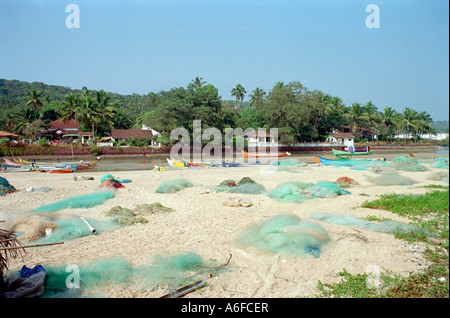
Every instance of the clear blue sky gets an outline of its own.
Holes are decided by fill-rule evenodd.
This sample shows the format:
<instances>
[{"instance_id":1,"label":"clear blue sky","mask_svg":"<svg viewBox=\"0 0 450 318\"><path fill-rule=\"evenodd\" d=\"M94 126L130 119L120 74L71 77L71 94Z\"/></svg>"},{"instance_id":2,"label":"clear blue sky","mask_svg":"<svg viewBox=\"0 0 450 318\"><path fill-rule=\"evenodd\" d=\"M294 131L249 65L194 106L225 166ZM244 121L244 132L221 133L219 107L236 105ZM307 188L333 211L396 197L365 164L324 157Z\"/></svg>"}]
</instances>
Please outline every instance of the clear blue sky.
<instances>
[{"instance_id":1,"label":"clear blue sky","mask_svg":"<svg viewBox=\"0 0 450 318\"><path fill-rule=\"evenodd\" d=\"M285 82L298 81L311 90L320 90L333 96L340 96L345 104L373 102L380 112L388 105L401 112L407 107L428 112L434 120L449 120L449 2L445 0L323 0L127 0L0 0L0 78L13 79L79 88L85 86L93 90L102 89L123 94L145 94L187 85L196 75L214 85L224 99L232 99L230 91L238 82L244 86L248 95L257 86L269 92L277 81ZM66 6L70 4L77 4L80 10L80 28L66 28ZM380 28L366 28L366 18L372 13L365 10L368 4L376 4L379 9Z\"/></svg>"}]
</instances>

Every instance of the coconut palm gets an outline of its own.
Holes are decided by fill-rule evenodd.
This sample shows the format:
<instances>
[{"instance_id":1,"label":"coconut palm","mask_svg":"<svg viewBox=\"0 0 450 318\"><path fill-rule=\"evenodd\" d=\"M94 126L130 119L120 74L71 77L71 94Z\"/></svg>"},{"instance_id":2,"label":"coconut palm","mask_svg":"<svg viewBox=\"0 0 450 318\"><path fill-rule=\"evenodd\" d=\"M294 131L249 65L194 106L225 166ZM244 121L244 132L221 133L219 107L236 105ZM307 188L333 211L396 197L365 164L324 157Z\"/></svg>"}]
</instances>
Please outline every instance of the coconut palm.
<instances>
[{"instance_id":1,"label":"coconut palm","mask_svg":"<svg viewBox=\"0 0 450 318\"><path fill-rule=\"evenodd\" d=\"M403 112L401 118L400 127L403 131L405 136L405 141L409 136L413 136L417 134L419 127L418 112L408 107L406 107Z\"/></svg>"},{"instance_id":2,"label":"coconut palm","mask_svg":"<svg viewBox=\"0 0 450 318\"><path fill-rule=\"evenodd\" d=\"M360 127L364 125L364 122L368 120L368 114L365 112L363 107L358 103L352 103L348 111L344 116L348 119L352 127L352 131L355 132L357 127Z\"/></svg>"},{"instance_id":3,"label":"coconut palm","mask_svg":"<svg viewBox=\"0 0 450 318\"><path fill-rule=\"evenodd\" d=\"M235 105L237 109L238 105L239 99L241 102L241 106L242 108L242 103L246 92L245 88L240 84L237 84L236 87L231 90L231 95L236 97L236 103Z\"/></svg>"},{"instance_id":4,"label":"coconut palm","mask_svg":"<svg viewBox=\"0 0 450 318\"><path fill-rule=\"evenodd\" d=\"M43 105L41 98L42 97L40 93L36 90L31 90L31 92L27 95L29 99L26 104L27 106L31 104L32 104L35 110L35 121L37 118L37 112Z\"/></svg>"},{"instance_id":5,"label":"coconut palm","mask_svg":"<svg viewBox=\"0 0 450 318\"><path fill-rule=\"evenodd\" d=\"M261 89L257 87L251 92L253 93L249 95L250 99L250 105L256 107L262 103L263 102L266 95L266 92L265 92Z\"/></svg>"},{"instance_id":6,"label":"coconut palm","mask_svg":"<svg viewBox=\"0 0 450 318\"><path fill-rule=\"evenodd\" d=\"M399 123L398 120L398 113L391 107L385 107L383 111L379 116L379 122L385 132L386 135L390 135L392 137L395 129L398 128Z\"/></svg>"},{"instance_id":7,"label":"coconut palm","mask_svg":"<svg viewBox=\"0 0 450 318\"><path fill-rule=\"evenodd\" d=\"M65 100L62 104L62 107L60 111L61 118L64 123L74 118L75 114L75 110L81 101L78 97L78 96L72 93L69 94L65 96Z\"/></svg>"},{"instance_id":8,"label":"coconut palm","mask_svg":"<svg viewBox=\"0 0 450 318\"><path fill-rule=\"evenodd\" d=\"M203 81L203 78L199 77L195 77L192 81L191 83L193 84L195 88L201 87L202 85L206 83L207 82Z\"/></svg>"},{"instance_id":9,"label":"coconut palm","mask_svg":"<svg viewBox=\"0 0 450 318\"><path fill-rule=\"evenodd\" d=\"M95 125L101 121L102 117L102 113L98 111L97 105L94 99L87 94L83 94L86 96L80 100L80 102L74 111L74 120L80 123L92 128L93 135L95 136Z\"/></svg>"}]
</instances>

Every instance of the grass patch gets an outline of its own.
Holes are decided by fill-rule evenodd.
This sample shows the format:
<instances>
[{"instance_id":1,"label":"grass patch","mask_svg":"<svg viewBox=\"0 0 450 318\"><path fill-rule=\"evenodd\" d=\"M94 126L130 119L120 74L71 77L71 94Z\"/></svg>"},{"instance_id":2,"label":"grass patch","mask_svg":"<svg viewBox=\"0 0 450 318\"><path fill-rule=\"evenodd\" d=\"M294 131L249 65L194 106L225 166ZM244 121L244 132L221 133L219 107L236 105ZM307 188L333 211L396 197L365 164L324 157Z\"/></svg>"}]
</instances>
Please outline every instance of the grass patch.
<instances>
[{"instance_id":1,"label":"grass patch","mask_svg":"<svg viewBox=\"0 0 450 318\"><path fill-rule=\"evenodd\" d=\"M448 256L449 244L449 186L425 186L433 190L423 195L383 195L377 200L364 202L361 207L386 210L408 218L411 222L420 226L423 231L400 234L396 233L395 237L409 242L422 241L427 242L427 247L424 255L431 264L424 271L404 277L388 272L376 273L377 287L367 283L373 279L373 273L358 274L354 275L344 270L337 275L343 278L337 283L330 284L319 281L317 286L320 292L316 297L352 298L449 298L449 260ZM378 220L376 216L372 216L367 219Z\"/></svg>"}]
</instances>

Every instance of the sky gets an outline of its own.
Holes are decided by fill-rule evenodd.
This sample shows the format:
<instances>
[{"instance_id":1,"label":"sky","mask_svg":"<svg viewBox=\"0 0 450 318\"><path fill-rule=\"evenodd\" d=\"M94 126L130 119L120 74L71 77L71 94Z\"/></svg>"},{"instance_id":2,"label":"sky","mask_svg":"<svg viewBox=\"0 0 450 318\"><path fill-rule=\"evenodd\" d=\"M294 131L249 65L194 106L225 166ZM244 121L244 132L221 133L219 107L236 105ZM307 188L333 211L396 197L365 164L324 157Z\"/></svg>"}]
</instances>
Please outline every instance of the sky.
<instances>
[{"instance_id":1,"label":"sky","mask_svg":"<svg viewBox=\"0 0 450 318\"><path fill-rule=\"evenodd\" d=\"M186 87L197 76L216 87L223 99L232 99L231 90L239 83L247 90L246 98L257 86L267 92L278 82L299 82L309 89L340 97L348 107L355 102L364 104L370 100L381 112L388 106L402 113L405 107L430 114L433 120L449 120L449 1L442 0L202 0L0 0L0 78L66 86L74 89L87 88L125 94L146 94L178 87ZM76 5L79 11L65 10L69 5Z\"/></svg>"}]
</instances>

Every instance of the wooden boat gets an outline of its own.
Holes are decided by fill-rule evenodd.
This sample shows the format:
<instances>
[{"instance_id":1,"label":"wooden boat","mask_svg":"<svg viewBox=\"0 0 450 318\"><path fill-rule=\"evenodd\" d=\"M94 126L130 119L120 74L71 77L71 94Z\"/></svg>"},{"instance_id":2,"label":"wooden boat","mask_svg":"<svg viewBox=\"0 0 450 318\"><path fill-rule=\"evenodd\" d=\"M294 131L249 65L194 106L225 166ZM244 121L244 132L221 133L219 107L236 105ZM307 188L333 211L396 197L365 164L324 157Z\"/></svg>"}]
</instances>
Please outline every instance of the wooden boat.
<instances>
[{"instance_id":1,"label":"wooden boat","mask_svg":"<svg viewBox=\"0 0 450 318\"><path fill-rule=\"evenodd\" d=\"M278 153L274 154L268 153L251 153L244 151L242 151L244 158L255 157L284 157L289 156L292 154L288 152L284 153Z\"/></svg>"},{"instance_id":2,"label":"wooden boat","mask_svg":"<svg viewBox=\"0 0 450 318\"><path fill-rule=\"evenodd\" d=\"M63 167L69 165L73 167L74 166L75 166L79 169L87 169L91 167L95 167L95 166L97 162L85 162L82 160L78 162L74 161L70 162L34 162L24 160L20 158L17 159L19 160L15 160L16 163L29 164L33 164L39 166L59 166Z\"/></svg>"},{"instance_id":3,"label":"wooden boat","mask_svg":"<svg viewBox=\"0 0 450 318\"><path fill-rule=\"evenodd\" d=\"M51 173L56 173L60 174L65 173L72 173L75 171L71 169L51 169L49 170L44 170L44 172Z\"/></svg>"},{"instance_id":4,"label":"wooden boat","mask_svg":"<svg viewBox=\"0 0 450 318\"><path fill-rule=\"evenodd\" d=\"M333 148L332 149L334 155L337 156L346 156L363 155L367 155L373 153L373 151L371 151L369 147L364 147L364 152L362 148L358 148L358 147L351 151L351 149L347 150L337 150Z\"/></svg>"},{"instance_id":5,"label":"wooden boat","mask_svg":"<svg viewBox=\"0 0 450 318\"><path fill-rule=\"evenodd\" d=\"M314 156L315 162L318 164L330 162L335 162L339 160L334 159L328 159L321 156L317 154L315 155Z\"/></svg>"}]
</instances>

